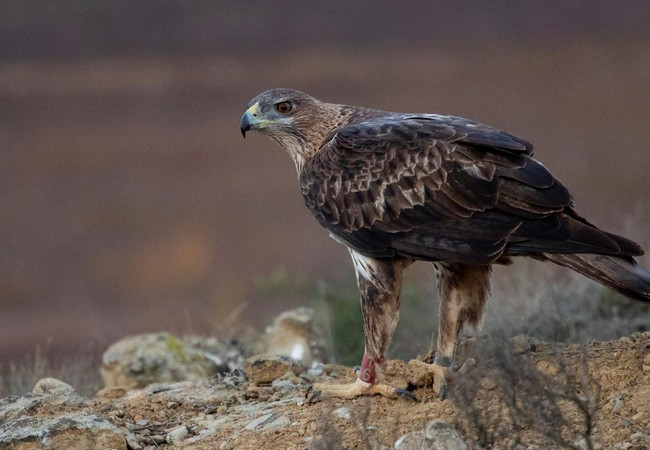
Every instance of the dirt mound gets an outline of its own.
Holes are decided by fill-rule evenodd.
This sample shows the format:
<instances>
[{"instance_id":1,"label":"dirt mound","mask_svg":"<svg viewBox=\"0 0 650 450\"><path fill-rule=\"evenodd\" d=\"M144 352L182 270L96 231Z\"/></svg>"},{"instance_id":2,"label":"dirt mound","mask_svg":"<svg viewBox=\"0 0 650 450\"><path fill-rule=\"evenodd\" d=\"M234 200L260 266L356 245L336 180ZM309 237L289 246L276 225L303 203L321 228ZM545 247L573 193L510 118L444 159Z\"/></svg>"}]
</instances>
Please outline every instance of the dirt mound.
<instances>
[{"instance_id":1,"label":"dirt mound","mask_svg":"<svg viewBox=\"0 0 650 450\"><path fill-rule=\"evenodd\" d=\"M456 374L447 400L440 401L431 388L416 384L421 375L417 365L401 361L389 361L385 371L386 381L392 385L411 388L421 401L393 400L378 397L347 400L328 399L309 405L304 398L306 387L313 382L345 382L354 380L355 374L351 368L329 365L317 367L296 376L290 371L267 386L251 386L243 373L204 382L185 382L151 385L141 390L129 390L119 387L105 388L93 398L81 401L65 391L49 395L28 394L0 401L0 448L12 422L25 417L50 418L73 413L100 416L123 433L129 448L237 449L260 448L369 448L392 447L401 436L411 432L424 430L427 423L436 420L452 425L471 447L514 448L553 448L557 447L642 449L650 446L650 333L638 333L612 342L594 342L584 347L573 345L552 345L522 337L511 340L483 338L473 343L473 363Z\"/></svg>"}]
</instances>

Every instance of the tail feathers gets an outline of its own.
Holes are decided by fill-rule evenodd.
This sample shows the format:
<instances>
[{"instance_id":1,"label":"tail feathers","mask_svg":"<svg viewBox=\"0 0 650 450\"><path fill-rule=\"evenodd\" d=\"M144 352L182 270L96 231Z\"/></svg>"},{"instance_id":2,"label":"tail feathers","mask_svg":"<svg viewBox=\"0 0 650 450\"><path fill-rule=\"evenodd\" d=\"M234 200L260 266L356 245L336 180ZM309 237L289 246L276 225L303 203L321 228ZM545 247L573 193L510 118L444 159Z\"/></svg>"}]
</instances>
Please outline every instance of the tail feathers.
<instances>
[{"instance_id":1,"label":"tail feathers","mask_svg":"<svg viewBox=\"0 0 650 450\"><path fill-rule=\"evenodd\" d=\"M630 257L587 254L552 254L546 253L543 258L557 264L568 267L632 299L646 303L650 303L650 273L637 263Z\"/></svg>"}]
</instances>

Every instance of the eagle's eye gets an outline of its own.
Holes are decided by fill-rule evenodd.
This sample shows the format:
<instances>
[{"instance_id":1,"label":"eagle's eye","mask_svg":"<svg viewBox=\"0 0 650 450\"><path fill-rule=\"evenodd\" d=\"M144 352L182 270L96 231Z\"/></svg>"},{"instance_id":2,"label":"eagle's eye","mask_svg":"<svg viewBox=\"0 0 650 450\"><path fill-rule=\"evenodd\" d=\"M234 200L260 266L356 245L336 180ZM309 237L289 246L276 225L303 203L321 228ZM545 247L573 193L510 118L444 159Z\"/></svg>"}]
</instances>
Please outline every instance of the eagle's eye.
<instances>
[{"instance_id":1,"label":"eagle's eye","mask_svg":"<svg viewBox=\"0 0 650 450\"><path fill-rule=\"evenodd\" d=\"M292 111L293 107L292 103L288 101L285 101L278 103L275 105L275 109L281 114L287 114Z\"/></svg>"}]
</instances>

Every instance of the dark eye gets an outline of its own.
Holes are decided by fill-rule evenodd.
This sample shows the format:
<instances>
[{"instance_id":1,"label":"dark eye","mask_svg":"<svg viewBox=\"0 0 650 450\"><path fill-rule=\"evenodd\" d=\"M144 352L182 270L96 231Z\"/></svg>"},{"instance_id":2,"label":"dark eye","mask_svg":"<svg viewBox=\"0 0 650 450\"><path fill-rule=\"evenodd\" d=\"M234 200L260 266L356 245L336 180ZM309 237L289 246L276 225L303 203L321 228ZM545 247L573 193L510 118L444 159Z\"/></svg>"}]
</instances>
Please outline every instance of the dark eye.
<instances>
[{"instance_id":1,"label":"dark eye","mask_svg":"<svg viewBox=\"0 0 650 450\"><path fill-rule=\"evenodd\" d=\"M292 103L288 101L283 101L285 102L276 103L275 108L279 113L283 114L287 114L292 111L293 107Z\"/></svg>"}]
</instances>

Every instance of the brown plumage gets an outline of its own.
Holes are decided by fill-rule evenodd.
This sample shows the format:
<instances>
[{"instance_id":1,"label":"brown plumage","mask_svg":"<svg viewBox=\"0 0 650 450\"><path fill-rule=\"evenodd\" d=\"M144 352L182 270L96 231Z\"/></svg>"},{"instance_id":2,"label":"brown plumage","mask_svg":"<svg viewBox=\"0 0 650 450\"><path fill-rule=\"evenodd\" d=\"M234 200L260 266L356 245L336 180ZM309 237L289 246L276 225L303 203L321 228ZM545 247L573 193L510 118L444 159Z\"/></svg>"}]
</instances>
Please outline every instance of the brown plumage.
<instances>
[{"instance_id":1,"label":"brown plumage","mask_svg":"<svg viewBox=\"0 0 650 450\"><path fill-rule=\"evenodd\" d=\"M298 170L300 186L306 206L335 239L348 246L355 265L364 315L366 352L359 378L374 385L398 318L401 271L415 260L433 261L438 273L441 308L440 332L435 364L448 367L454 356L457 336L464 323L478 325L489 293L490 265L509 262L512 256L528 256L566 266L636 300L650 303L650 275L631 258L644 252L635 242L598 229L576 213L570 193L542 164L533 159L533 145L509 133L459 117L424 114L395 113L352 106L324 103L296 90L276 89L264 92L252 100L242 119L241 131L258 130L270 136L290 153ZM350 396L368 392L356 388L332 395Z\"/></svg>"}]
</instances>

